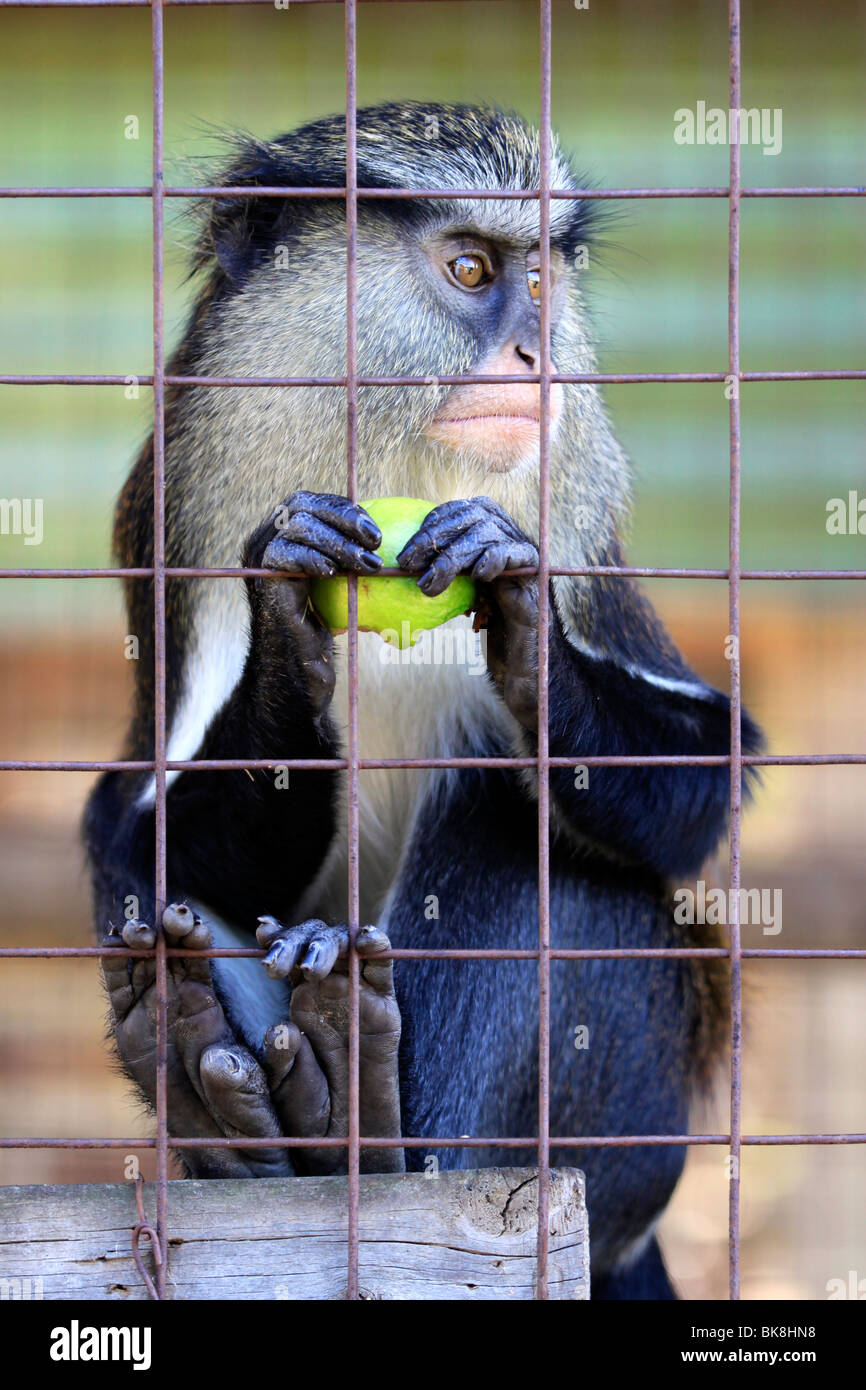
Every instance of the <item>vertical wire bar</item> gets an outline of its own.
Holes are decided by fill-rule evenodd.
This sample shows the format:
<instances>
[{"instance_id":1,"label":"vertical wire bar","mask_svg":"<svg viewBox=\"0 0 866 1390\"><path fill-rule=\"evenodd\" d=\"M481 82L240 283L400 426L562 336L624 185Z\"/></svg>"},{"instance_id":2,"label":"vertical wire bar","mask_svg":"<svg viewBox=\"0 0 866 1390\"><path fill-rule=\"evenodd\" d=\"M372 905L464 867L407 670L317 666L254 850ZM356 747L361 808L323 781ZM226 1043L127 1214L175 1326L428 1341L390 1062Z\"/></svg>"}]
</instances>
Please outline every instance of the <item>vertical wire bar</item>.
<instances>
[{"instance_id":1,"label":"vertical wire bar","mask_svg":"<svg viewBox=\"0 0 866 1390\"><path fill-rule=\"evenodd\" d=\"M550 1044L550 1002L549 763L548 689L549 683L549 481L551 361L550 328L551 48L551 0L540 0L540 264L541 285L539 378L540 382L539 537L538 601L538 963L539 1025L538 1048L538 1226L536 1298L548 1299L550 1113L549 1086Z\"/></svg>"},{"instance_id":2,"label":"vertical wire bar","mask_svg":"<svg viewBox=\"0 0 866 1390\"><path fill-rule=\"evenodd\" d=\"M163 137L164 92L164 53L163 0L152 0L153 156L152 169L153 277L153 408L154 430L153 461L154 671L155 883L154 927L158 931L156 950L156 1000L157 1232L163 1257L156 1269L158 1298L165 1298L168 1241L167 1234L168 1135L167 1096L167 992L166 947L161 925L166 896L166 765L165 650L165 494L164 443L165 412L163 278L164 204Z\"/></svg>"},{"instance_id":3,"label":"vertical wire bar","mask_svg":"<svg viewBox=\"0 0 866 1390\"><path fill-rule=\"evenodd\" d=\"M356 575L348 575L348 670L347 795L349 975L349 1069L347 1257L348 1261L347 1298L355 1301L359 1295L359 1167L360 1163L359 1120L359 962L354 946L359 926L359 770L358 729L358 620ZM346 116L346 229L347 249L346 284L347 328L346 338L347 496L357 502L357 185L357 23L356 0L345 0Z\"/></svg>"},{"instance_id":4,"label":"vertical wire bar","mask_svg":"<svg viewBox=\"0 0 866 1390\"><path fill-rule=\"evenodd\" d=\"M739 1299L742 1038L742 999L740 905L739 897L740 875L742 773L740 626L740 512L741 508L739 291L741 163L739 118L728 117L730 143L728 329L730 391L729 414L730 470L729 550L729 623L731 642L730 701L730 881L732 910L730 924L731 1056L729 1215L729 1266L730 1298ZM740 0L729 0L729 106L732 113L741 109Z\"/></svg>"}]
</instances>

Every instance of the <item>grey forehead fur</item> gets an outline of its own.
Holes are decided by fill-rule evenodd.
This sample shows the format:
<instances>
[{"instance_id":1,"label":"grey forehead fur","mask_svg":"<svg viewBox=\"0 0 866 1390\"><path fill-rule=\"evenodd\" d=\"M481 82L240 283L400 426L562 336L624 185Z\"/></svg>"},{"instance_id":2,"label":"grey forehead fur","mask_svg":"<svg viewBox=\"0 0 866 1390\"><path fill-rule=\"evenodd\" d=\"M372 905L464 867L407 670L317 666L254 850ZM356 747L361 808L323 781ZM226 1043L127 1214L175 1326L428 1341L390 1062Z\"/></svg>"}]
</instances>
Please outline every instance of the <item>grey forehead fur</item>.
<instances>
[{"instance_id":1,"label":"grey forehead fur","mask_svg":"<svg viewBox=\"0 0 866 1390\"><path fill-rule=\"evenodd\" d=\"M480 106L405 102L360 109L357 114L357 170L360 187L538 190L541 182L540 133L518 115ZM227 185L342 187L345 183L346 151L344 115L321 118L283 136L265 142L243 133L225 137L236 156L220 176ZM403 205L406 217L458 221L522 243L537 241L539 234L538 200L444 200ZM570 245L588 240L596 214L595 205L583 200L556 200L551 203L551 237ZM551 138L551 187L574 188L586 186L587 180L578 181L553 134ZM237 199L212 202L201 210L206 219L211 212L210 234L216 231L221 220L235 221L245 213ZM206 230L196 251L195 265L207 265L214 250L212 237ZM278 221L278 208L272 201L268 214ZM289 205L288 216L298 207Z\"/></svg>"}]
</instances>

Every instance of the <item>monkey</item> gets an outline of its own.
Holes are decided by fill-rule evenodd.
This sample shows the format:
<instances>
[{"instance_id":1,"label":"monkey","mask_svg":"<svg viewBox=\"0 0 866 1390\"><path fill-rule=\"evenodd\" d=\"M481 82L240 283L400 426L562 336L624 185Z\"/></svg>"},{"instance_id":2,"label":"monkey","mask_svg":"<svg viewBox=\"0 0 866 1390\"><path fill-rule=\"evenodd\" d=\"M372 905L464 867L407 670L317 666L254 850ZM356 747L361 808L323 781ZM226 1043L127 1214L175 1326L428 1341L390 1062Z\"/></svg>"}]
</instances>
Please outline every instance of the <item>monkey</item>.
<instances>
[{"instance_id":1,"label":"monkey","mask_svg":"<svg viewBox=\"0 0 866 1390\"><path fill-rule=\"evenodd\" d=\"M429 597L465 573L476 581L476 610L420 637L409 662L395 661L376 632L357 634L360 758L535 759L539 745L538 675L541 292L539 199L388 197L393 188L508 191L540 188L540 136L521 116L486 107L402 101L357 112L357 180L382 195L357 200L357 363L361 377L414 377L422 384L358 386L357 497L406 496L428 499L431 511L397 559ZM113 945L152 949L159 933L189 954L168 959L168 1126L174 1138L345 1137L348 1131L346 771L290 768L288 782L271 771L175 770L166 773L167 908L155 920L155 776L107 771L91 795L84 821L118 1062L148 1102L154 1102L154 959L111 958ZM364 1171L531 1161L538 1126L538 960L403 959L395 970L389 949L538 948L538 774L532 766L362 769L359 775L360 1124L366 1138L527 1137L525 1150L361 1146ZM313 385L247 387L168 386L165 401L165 558L168 566L273 570L273 577L166 579L167 759L338 760L346 756L348 637L325 628L309 599L312 579L379 572L381 532L360 501L346 497L346 387ZM677 948L718 944L706 928L675 923L671 888L698 871L726 833L730 778L726 765L593 766L579 775L581 755L728 755L730 702L690 669L632 576L556 575L550 582L548 735L550 768L550 929L553 948ZM556 1147L559 1138L686 1133L690 1106L723 1047L725 975L716 958L552 959L550 966L550 1109L552 1160L580 1166L586 1174L595 1299L675 1298L655 1231L684 1166L682 1146ZM342 197L261 196L260 186L344 188L346 118L334 115L272 140L236 136L223 183L250 190L203 207L193 260L198 290L169 375L346 378L346 208ZM550 563L555 568L622 567L631 502L630 470L597 385L549 384ZM550 203L550 346L555 375L597 371L586 279L600 235L596 202L579 196ZM185 1174L205 1177L346 1171L344 1146L191 1147L178 1154ZM154 582L129 576L125 604L141 650L126 757L154 761ZM122 567L153 566L153 438L141 452L118 500L114 541ZM549 151L554 188L585 188L555 135ZM195 958L198 948L259 942L264 959ZM442 384L442 377L513 375L511 383ZM743 714L743 749L761 747L760 730ZM453 643L444 657L432 644L447 630Z\"/></svg>"}]
</instances>

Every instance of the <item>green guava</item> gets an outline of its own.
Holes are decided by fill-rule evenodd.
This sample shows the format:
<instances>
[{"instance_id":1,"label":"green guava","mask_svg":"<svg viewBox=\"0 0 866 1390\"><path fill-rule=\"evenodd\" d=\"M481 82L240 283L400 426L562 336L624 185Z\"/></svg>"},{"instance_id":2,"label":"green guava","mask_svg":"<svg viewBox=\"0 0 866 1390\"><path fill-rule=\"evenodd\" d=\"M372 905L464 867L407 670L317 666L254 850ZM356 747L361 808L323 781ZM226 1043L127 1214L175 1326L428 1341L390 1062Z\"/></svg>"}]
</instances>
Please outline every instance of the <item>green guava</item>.
<instances>
[{"instance_id":1,"label":"green guava","mask_svg":"<svg viewBox=\"0 0 866 1390\"><path fill-rule=\"evenodd\" d=\"M401 648L414 645L423 630L434 628L471 609L475 598L475 582L466 576L458 576L441 595L429 597L419 590L415 578L358 576L358 629L376 631L391 645ZM382 531L382 541L378 551L386 568L397 568L397 556L433 508L428 500L401 497L387 497L361 503ZM344 631L348 625L348 580L344 576L311 581L310 594L313 606L332 632Z\"/></svg>"}]
</instances>

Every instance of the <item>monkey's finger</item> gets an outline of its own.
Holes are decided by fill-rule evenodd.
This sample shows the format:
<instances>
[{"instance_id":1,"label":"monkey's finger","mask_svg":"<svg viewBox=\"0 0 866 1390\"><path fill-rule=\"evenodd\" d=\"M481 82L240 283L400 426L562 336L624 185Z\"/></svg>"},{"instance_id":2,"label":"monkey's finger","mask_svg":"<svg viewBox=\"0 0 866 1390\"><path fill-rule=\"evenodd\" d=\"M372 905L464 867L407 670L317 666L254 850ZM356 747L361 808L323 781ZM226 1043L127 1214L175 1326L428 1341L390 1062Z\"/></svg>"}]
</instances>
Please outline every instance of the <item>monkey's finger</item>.
<instances>
[{"instance_id":1,"label":"monkey's finger","mask_svg":"<svg viewBox=\"0 0 866 1390\"><path fill-rule=\"evenodd\" d=\"M270 948L262 963L269 976L274 979L283 979L288 977L298 964L311 940L321 933L327 933L329 929L323 921L314 919L280 931L277 935L273 935L271 922L267 921L261 923L257 934L259 945Z\"/></svg>"},{"instance_id":2,"label":"monkey's finger","mask_svg":"<svg viewBox=\"0 0 866 1390\"><path fill-rule=\"evenodd\" d=\"M487 547L472 568L470 572L472 577L483 582L491 581L510 569L536 567L538 563L538 552L535 546L529 542L518 543L511 540L496 543Z\"/></svg>"},{"instance_id":3,"label":"monkey's finger","mask_svg":"<svg viewBox=\"0 0 866 1390\"><path fill-rule=\"evenodd\" d=\"M467 530L477 523L478 517L471 503L467 502L448 503L435 509L427 516L419 529L407 542L396 558L399 566L410 571L415 571L425 566L433 556L437 554Z\"/></svg>"},{"instance_id":4,"label":"monkey's finger","mask_svg":"<svg viewBox=\"0 0 866 1390\"><path fill-rule=\"evenodd\" d=\"M459 573L470 573L487 548L502 541L501 533L495 522L491 523L486 517L478 521L437 553L424 573L418 581L418 587L429 596L433 597L443 592Z\"/></svg>"},{"instance_id":5,"label":"monkey's finger","mask_svg":"<svg viewBox=\"0 0 866 1390\"><path fill-rule=\"evenodd\" d=\"M429 596L433 597L443 592L459 573L471 573L490 545L498 543L499 537L490 536L486 527L478 525L474 527L458 538L433 559L429 567L417 582L420 589Z\"/></svg>"},{"instance_id":6,"label":"monkey's finger","mask_svg":"<svg viewBox=\"0 0 866 1390\"><path fill-rule=\"evenodd\" d=\"M338 566L325 555L309 547L288 542L278 534L268 544L262 557L262 567L277 570L294 571L313 578L330 578L337 574Z\"/></svg>"},{"instance_id":7,"label":"monkey's finger","mask_svg":"<svg viewBox=\"0 0 866 1390\"><path fill-rule=\"evenodd\" d=\"M531 566L537 562L537 552L532 543L525 540L516 541L509 537L503 537L496 520L485 517L436 556L418 582L421 591L431 596L441 593L458 573L472 574L479 578L492 579L508 568L514 568L524 564Z\"/></svg>"},{"instance_id":8,"label":"monkey's finger","mask_svg":"<svg viewBox=\"0 0 866 1390\"><path fill-rule=\"evenodd\" d=\"M344 955L348 947L348 931L343 928L327 928L313 936L299 962L299 967L307 980L320 981L330 974L339 956Z\"/></svg>"},{"instance_id":9,"label":"monkey's finger","mask_svg":"<svg viewBox=\"0 0 866 1390\"><path fill-rule=\"evenodd\" d=\"M370 550L350 539L333 527L307 512L299 512L288 519L276 538L308 547L327 556L338 564L341 568L373 573L382 567L382 558Z\"/></svg>"},{"instance_id":10,"label":"monkey's finger","mask_svg":"<svg viewBox=\"0 0 866 1390\"><path fill-rule=\"evenodd\" d=\"M420 538L407 567L414 572L434 562L444 555L453 555L458 562L458 568L467 566L487 547L502 544L516 544L513 538L505 535L497 520L483 515L479 517L468 517L459 533L446 539L440 534Z\"/></svg>"},{"instance_id":11,"label":"monkey's finger","mask_svg":"<svg viewBox=\"0 0 866 1390\"><path fill-rule=\"evenodd\" d=\"M288 929L271 915L263 915L258 918L259 925L256 931L256 938L259 945L264 950L282 933Z\"/></svg>"},{"instance_id":12,"label":"monkey's finger","mask_svg":"<svg viewBox=\"0 0 866 1390\"><path fill-rule=\"evenodd\" d=\"M489 498L480 497L472 499L444 504L434 509L426 518L416 534L407 543L397 558L400 566L414 572L423 567L435 556L449 547L465 534L483 528L484 539L490 544L510 539L523 543L526 539L506 512Z\"/></svg>"},{"instance_id":13,"label":"monkey's finger","mask_svg":"<svg viewBox=\"0 0 866 1390\"><path fill-rule=\"evenodd\" d=\"M300 512L312 513L321 521L360 543L362 546L376 548L380 545L382 537L380 529L365 510L345 497L332 494L320 494L299 490L290 497L284 505L283 513L291 517Z\"/></svg>"},{"instance_id":14,"label":"monkey's finger","mask_svg":"<svg viewBox=\"0 0 866 1390\"><path fill-rule=\"evenodd\" d=\"M363 926L357 935L356 948L361 959L361 971L363 979L378 995L393 995L393 960L376 960L378 954L391 949L391 944L387 935L376 926Z\"/></svg>"},{"instance_id":15,"label":"monkey's finger","mask_svg":"<svg viewBox=\"0 0 866 1390\"><path fill-rule=\"evenodd\" d=\"M429 597L435 597L444 592L455 579L460 568L451 550L444 554L437 557L421 577L417 581L419 589Z\"/></svg>"}]
</instances>

